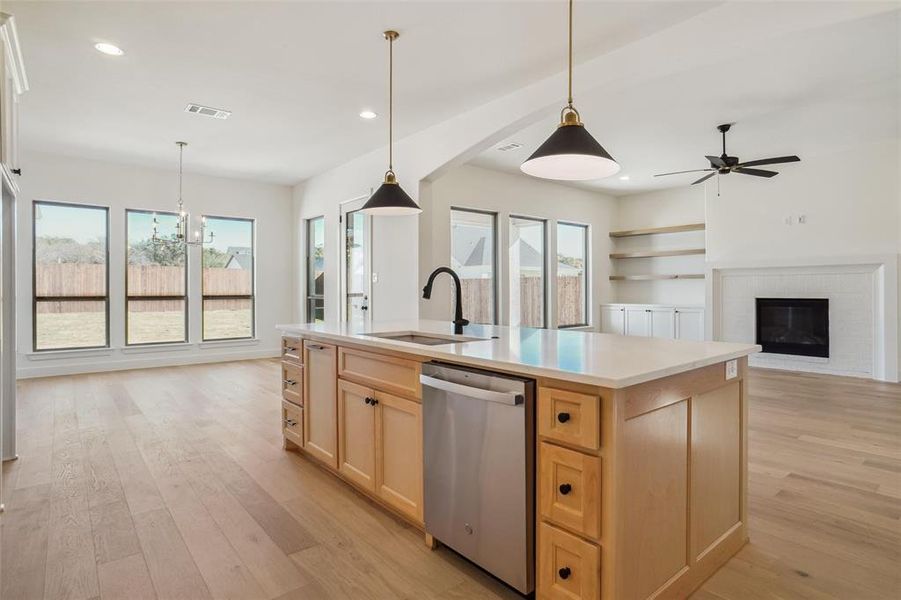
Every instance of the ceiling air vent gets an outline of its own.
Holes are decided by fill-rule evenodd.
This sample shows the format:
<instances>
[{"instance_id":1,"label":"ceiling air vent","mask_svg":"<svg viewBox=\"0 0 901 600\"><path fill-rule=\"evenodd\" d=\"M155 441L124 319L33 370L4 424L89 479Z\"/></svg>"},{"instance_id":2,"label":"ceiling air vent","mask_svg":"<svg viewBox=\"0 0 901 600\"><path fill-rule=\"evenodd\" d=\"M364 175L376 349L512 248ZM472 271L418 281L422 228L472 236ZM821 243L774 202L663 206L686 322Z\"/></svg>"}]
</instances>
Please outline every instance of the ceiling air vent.
<instances>
[{"instance_id":1,"label":"ceiling air vent","mask_svg":"<svg viewBox=\"0 0 901 600\"><path fill-rule=\"evenodd\" d=\"M521 148L522 144L514 142L508 143L497 147L497 151L505 152L515 150Z\"/></svg>"},{"instance_id":2,"label":"ceiling air vent","mask_svg":"<svg viewBox=\"0 0 901 600\"><path fill-rule=\"evenodd\" d=\"M223 110L197 104L191 103L186 106L185 112L191 113L223 120L229 118L231 111Z\"/></svg>"}]
</instances>

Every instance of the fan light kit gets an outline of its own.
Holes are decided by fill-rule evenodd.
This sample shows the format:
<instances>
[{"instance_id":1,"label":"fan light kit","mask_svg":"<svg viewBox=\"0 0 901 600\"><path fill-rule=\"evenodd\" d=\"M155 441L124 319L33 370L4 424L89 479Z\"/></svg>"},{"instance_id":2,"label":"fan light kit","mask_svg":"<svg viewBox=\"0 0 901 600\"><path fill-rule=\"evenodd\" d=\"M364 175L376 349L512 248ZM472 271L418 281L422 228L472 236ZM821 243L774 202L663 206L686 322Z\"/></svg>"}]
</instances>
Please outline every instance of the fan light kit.
<instances>
[{"instance_id":1,"label":"fan light kit","mask_svg":"<svg viewBox=\"0 0 901 600\"><path fill-rule=\"evenodd\" d=\"M182 195L183 171L183 151L187 143L179 140L176 144L179 148L178 192L177 211L178 219L175 232L168 236L161 236L159 232L159 222L156 215L153 216L153 226L151 240L154 244L177 246L200 246L213 243L215 233L210 230L208 239L206 239L206 218L202 216L200 229L194 231L193 240L189 235L190 218L184 207Z\"/></svg>"},{"instance_id":2,"label":"fan light kit","mask_svg":"<svg viewBox=\"0 0 901 600\"><path fill-rule=\"evenodd\" d=\"M573 0L569 0L569 53L568 76L568 103L561 111L560 117L561 121L557 129L520 167L526 174L547 179L577 181L599 179L614 175L620 170L620 166L600 144L587 131L581 121L580 114L573 105L572 88L573 58Z\"/></svg>"},{"instance_id":3,"label":"fan light kit","mask_svg":"<svg viewBox=\"0 0 901 600\"><path fill-rule=\"evenodd\" d=\"M731 129L732 123L717 126L722 136L722 156L708 156L704 157L710 162L710 168L666 173L654 175L657 177L688 173L707 172L708 174L694 181L692 185L701 184L715 175L726 175L732 172L752 176L770 178L779 174L775 171L752 168L750 167L797 162L801 161L799 157L793 155L741 162L737 156L729 156L726 151L726 133Z\"/></svg>"},{"instance_id":4,"label":"fan light kit","mask_svg":"<svg viewBox=\"0 0 901 600\"><path fill-rule=\"evenodd\" d=\"M419 214L422 210L399 185L393 169L393 43L400 35L395 31L390 30L383 33L389 44L389 110L388 127L389 131L388 148L388 169L385 174L383 182L361 209L363 213L373 215L398 216Z\"/></svg>"}]
</instances>

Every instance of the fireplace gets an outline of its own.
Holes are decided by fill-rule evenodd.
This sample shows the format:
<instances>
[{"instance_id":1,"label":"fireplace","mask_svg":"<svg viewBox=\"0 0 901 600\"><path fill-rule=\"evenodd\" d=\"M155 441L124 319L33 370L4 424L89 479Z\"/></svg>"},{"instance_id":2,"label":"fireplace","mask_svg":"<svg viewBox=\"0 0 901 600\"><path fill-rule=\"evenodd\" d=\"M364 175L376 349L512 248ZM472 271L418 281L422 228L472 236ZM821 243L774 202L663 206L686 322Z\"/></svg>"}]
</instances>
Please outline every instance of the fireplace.
<instances>
[{"instance_id":1,"label":"fireplace","mask_svg":"<svg viewBox=\"0 0 901 600\"><path fill-rule=\"evenodd\" d=\"M763 353L772 353L829 358L829 322L828 299L790 298L756 298L756 343L761 345Z\"/></svg>"}]
</instances>

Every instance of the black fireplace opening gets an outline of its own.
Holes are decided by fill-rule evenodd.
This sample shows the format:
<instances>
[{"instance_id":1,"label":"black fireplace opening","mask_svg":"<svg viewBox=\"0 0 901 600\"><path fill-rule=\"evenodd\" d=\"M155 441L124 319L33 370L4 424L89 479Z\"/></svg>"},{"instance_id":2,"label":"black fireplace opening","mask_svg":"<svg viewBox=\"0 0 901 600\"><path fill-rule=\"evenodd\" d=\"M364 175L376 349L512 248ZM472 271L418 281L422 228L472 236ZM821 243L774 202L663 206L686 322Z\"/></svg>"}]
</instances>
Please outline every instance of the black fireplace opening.
<instances>
[{"instance_id":1,"label":"black fireplace opening","mask_svg":"<svg viewBox=\"0 0 901 600\"><path fill-rule=\"evenodd\" d=\"M756 343L762 346L762 352L817 357L829 357L829 330L828 299L766 298L756 298Z\"/></svg>"}]
</instances>

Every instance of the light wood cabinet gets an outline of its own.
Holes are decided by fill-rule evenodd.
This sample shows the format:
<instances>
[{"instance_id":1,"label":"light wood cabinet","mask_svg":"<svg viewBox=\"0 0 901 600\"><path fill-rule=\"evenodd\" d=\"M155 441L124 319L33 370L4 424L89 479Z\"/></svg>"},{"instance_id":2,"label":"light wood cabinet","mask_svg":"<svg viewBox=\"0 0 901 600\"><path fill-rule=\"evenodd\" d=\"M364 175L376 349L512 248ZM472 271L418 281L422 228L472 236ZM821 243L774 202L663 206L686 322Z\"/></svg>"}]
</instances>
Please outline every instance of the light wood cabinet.
<instances>
[{"instance_id":1,"label":"light wood cabinet","mask_svg":"<svg viewBox=\"0 0 901 600\"><path fill-rule=\"evenodd\" d=\"M338 470L350 481L369 491L376 491L376 421L377 405L373 404L375 394L372 390L351 382L338 380L338 453L339 463Z\"/></svg>"},{"instance_id":2,"label":"light wood cabinet","mask_svg":"<svg viewBox=\"0 0 901 600\"><path fill-rule=\"evenodd\" d=\"M542 442L539 446L539 467L538 480L539 510L542 517L557 524L564 526L582 535L595 539L600 538L601 506L600 480L601 458Z\"/></svg>"},{"instance_id":3,"label":"light wood cabinet","mask_svg":"<svg viewBox=\"0 0 901 600\"><path fill-rule=\"evenodd\" d=\"M282 402L282 421L283 435L285 439L298 447L303 447L303 409L295 404L285 401Z\"/></svg>"},{"instance_id":4,"label":"light wood cabinet","mask_svg":"<svg viewBox=\"0 0 901 600\"><path fill-rule=\"evenodd\" d=\"M404 359L361 350L341 347L339 351L339 374L342 378L350 380L395 394L415 399L421 399L421 387L419 379L421 369L419 362Z\"/></svg>"},{"instance_id":5,"label":"light wood cabinet","mask_svg":"<svg viewBox=\"0 0 901 600\"><path fill-rule=\"evenodd\" d=\"M537 598L554 600L598 600L600 596L600 551L599 547L561 530L546 523L540 523L538 535Z\"/></svg>"},{"instance_id":6,"label":"light wood cabinet","mask_svg":"<svg viewBox=\"0 0 901 600\"><path fill-rule=\"evenodd\" d=\"M303 360L303 345L301 339L294 337L282 337L282 358L283 362L292 362L298 364L302 364Z\"/></svg>"},{"instance_id":7,"label":"light wood cabinet","mask_svg":"<svg viewBox=\"0 0 901 600\"><path fill-rule=\"evenodd\" d=\"M337 346L310 341L303 341L303 360L306 370L303 387L304 405L304 451L333 469L338 469L337 443Z\"/></svg>"},{"instance_id":8,"label":"light wood cabinet","mask_svg":"<svg viewBox=\"0 0 901 600\"><path fill-rule=\"evenodd\" d=\"M553 440L593 450L599 447L600 426L599 421L599 397L572 391L548 387L540 387L538 395L538 432L540 436Z\"/></svg>"},{"instance_id":9,"label":"light wood cabinet","mask_svg":"<svg viewBox=\"0 0 901 600\"><path fill-rule=\"evenodd\" d=\"M303 388L303 371L302 366L289 362L282 362L282 395L284 399L295 404L299 405L303 404L302 392Z\"/></svg>"},{"instance_id":10,"label":"light wood cabinet","mask_svg":"<svg viewBox=\"0 0 901 600\"><path fill-rule=\"evenodd\" d=\"M419 403L382 392L376 391L376 399L378 403L376 443L377 494L385 502L418 522L422 522L422 424L421 407Z\"/></svg>"}]
</instances>

